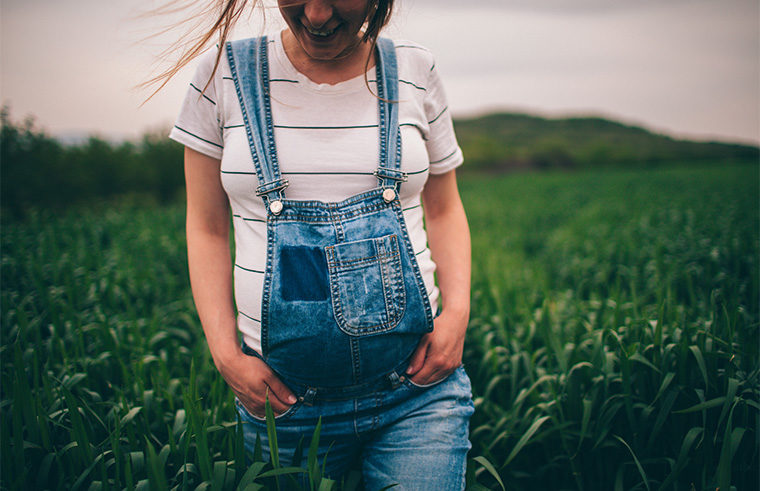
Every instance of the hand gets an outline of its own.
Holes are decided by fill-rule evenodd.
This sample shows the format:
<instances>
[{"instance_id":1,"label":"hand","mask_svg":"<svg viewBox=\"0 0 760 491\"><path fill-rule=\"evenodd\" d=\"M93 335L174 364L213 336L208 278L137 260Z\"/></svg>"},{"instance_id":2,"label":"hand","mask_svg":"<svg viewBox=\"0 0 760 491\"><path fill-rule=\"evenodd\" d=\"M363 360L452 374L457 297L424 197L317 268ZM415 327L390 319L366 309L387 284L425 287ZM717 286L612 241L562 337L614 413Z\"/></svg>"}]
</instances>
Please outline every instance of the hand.
<instances>
[{"instance_id":1,"label":"hand","mask_svg":"<svg viewBox=\"0 0 760 491\"><path fill-rule=\"evenodd\" d=\"M461 365L465 333L468 320L467 315L458 315L444 311L434 320L434 330L422 337L415 351L412 355L406 372L412 382L418 385L428 385L443 379L452 373Z\"/></svg>"},{"instance_id":2,"label":"hand","mask_svg":"<svg viewBox=\"0 0 760 491\"><path fill-rule=\"evenodd\" d=\"M275 374L264 361L259 358L238 352L220 368L220 372L246 409L252 414L260 418L265 418L265 402L268 395L270 404L276 416L283 413L298 400L287 387Z\"/></svg>"}]
</instances>

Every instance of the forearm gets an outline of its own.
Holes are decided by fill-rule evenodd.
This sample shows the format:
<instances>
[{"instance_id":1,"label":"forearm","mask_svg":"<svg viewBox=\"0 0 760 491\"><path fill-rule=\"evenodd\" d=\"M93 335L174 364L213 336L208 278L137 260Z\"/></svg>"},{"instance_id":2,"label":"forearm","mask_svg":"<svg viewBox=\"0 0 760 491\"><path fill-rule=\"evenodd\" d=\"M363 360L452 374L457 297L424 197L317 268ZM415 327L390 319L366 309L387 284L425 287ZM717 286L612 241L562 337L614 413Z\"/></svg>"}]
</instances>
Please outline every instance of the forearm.
<instances>
[{"instance_id":1,"label":"forearm","mask_svg":"<svg viewBox=\"0 0 760 491\"><path fill-rule=\"evenodd\" d=\"M433 259L436 265L438 284L441 294L442 310L464 317L469 317L470 298L471 250L469 228L463 208L460 206L458 210L453 210L445 215L427 221L429 245Z\"/></svg>"},{"instance_id":2,"label":"forearm","mask_svg":"<svg viewBox=\"0 0 760 491\"><path fill-rule=\"evenodd\" d=\"M436 274L439 288L441 293L442 311L467 319L469 315L470 303L471 247L469 228L465 212L454 181L446 180L442 187L446 193L429 193L425 196L425 216L429 247L436 266Z\"/></svg>"},{"instance_id":3,"label":"forearm","mask_svg":"<svg viewBox=\"0 0 760 491\"><path fill-rule=\"evenodd\" d=\"M221 161L187 148L185 152L185 173L187 196L187 220L186 224L189 268L193 296L210 351L217 368L245 407L259 415L264 414L265 400L269 400L276 414L282 413L297 400L292 393L261 359L243 354L238 344L236 320L233 302L232 267L229 245L230 217L229 203L220 179Z\"/></svg>"},{"instance_id":4,"label":"forearm","mask_svg":"<svg viewBox=\"0 0 760 491\"><path fill-rule=\"evenodd\" d=\"M196 307L211 354L217 367L221 369L231 355L239 351L232 290L232 272L229 248L229 239L227 234L210 232L197 224L192 223L192 218L189 213L187 228L188 258L191 286Z\"/></svg>"},{"instance_id":5,"label":"forearm","mask_svg":"<svg viewBox=\"0 0 760 491\"><path fill-rule=\"evenodd\" d=\"M239 353L232 287L232 267L229 246L230 214L228 202L220 181L220 161L187 148L185 152L185 172L187 196L187 213L186 226L189 270L193 296L210 351L217 367L221 371L230 358Z\"/></svg>"},{"instance_id":6,"label":"forearm","mask_svg":"<svg viewBox=\"0 0 760 491\"><path fill-rule=\"evenodd\" d=\"M434 321L434 330L423 337L412 356L406 372L418 384L428 384L441 379L451 373L461 364L465 335L469 317L470 301L470 272L471 268L469 227L457 188L454 170L442 175L430 176L422 195L429 249L436 264L438 285L440 290L442 308L440 314Z\"/></svg>"}]
</instances>

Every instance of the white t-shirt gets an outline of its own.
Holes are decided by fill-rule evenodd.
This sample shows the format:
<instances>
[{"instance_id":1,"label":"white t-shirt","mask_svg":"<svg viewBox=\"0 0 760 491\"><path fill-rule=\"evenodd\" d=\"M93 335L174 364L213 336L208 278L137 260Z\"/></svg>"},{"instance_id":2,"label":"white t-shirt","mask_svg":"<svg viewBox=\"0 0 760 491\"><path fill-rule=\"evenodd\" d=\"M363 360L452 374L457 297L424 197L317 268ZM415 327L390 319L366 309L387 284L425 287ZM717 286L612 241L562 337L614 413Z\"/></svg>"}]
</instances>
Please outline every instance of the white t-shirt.
<instances>
[{"instance_id":1,"label":"white t-shirt","mask_svg":"<svg viewBox=\"0 0 760 491\"><path fill-rule=\"evenodd\" d=\"M372 173L378 166L379 151L378 108L374 67L367 72L369 91L364 75L333 85L314 83L295 69L285 54L280 36L269 37L270 90L274 135L281 175L291 183L284 191L286 199L336 202L377 187L379 181ZM262 291L266 258L266 212L262 200L255 192L258 183L235 87L225 53L211 82L206 87L217 53L213 51L202 56L170 138L208 156L221 160L221 181L229 199L233 218L235 242L234 290L238 313L238 327L246 344L261 353L260 320ZM460 165L464 159L455 137L445 95L430 51L414 43L395 40L399 78L399 119L402 137L402 171L409 173L409 180L401 184L400 197L407 227L433 310L437 308L439 293L434 280L435 265L428 250L420 194L429 174L442 174Z\"/></svg>"}]
</instances>

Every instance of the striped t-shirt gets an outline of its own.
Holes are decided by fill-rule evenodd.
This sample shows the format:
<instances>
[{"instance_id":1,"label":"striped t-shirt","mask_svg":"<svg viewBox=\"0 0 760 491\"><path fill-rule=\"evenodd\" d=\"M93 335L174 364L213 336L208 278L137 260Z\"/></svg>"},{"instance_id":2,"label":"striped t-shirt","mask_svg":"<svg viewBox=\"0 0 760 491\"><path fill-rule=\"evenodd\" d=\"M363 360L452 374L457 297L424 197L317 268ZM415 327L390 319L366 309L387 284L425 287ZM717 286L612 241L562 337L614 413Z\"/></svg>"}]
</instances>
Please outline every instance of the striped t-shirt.
<instances>
[{"instance_id":1,"label":"striped t-shirt","mask_svg":"<svg viewBox=\"0 0 760 491\"><path fill-rule=\"evenodd\" d=\"M286 199L336 202L377 187L378 181L372 172L378 167L378 101L374 94L376 89L374 68L364 75L334 85L314 83L295 69L285 54L280 36L269 37L270 93L275 140L280 171L290 184L284 191ZM266 258L266 210L255 192L258 182L230 69L224 53L215 74L204 91L217 53L209 52L201 58L170 137L186 146L221 161L221 180L231 205L235 242L234 292L238 313L238 327L246 344L261 353L260 320L262 291ZM409 180L401 184L400 198L411 240L434 312L437 307L439 293L434 280L435 265L428 250L420 194L429 174L442 174L460 165L463 159L455 137L445 95L430 52L417 44L395 40L399 77L399 116L402 138L402 171L409 173Z\"/></svg>"}]
</instances>

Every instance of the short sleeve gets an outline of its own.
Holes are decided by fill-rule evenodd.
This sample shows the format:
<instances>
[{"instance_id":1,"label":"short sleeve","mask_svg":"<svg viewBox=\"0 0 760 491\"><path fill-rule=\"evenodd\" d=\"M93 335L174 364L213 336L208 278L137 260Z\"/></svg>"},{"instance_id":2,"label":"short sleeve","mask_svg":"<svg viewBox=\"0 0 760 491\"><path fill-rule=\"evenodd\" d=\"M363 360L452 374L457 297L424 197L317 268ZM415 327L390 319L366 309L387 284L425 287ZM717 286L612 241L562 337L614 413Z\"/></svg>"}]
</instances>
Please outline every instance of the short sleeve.
<instances>
[{"instance_id":1,"label":"short sleeve","mask_svg":"<svg viewBox=\"0 0 760 491\"><path fill-rule=\"evenodd\" d=\"M455 135L452 119L443 85L434 64L432 65L427 85L427 91L424 106L429 128L428 139L426 143L430 164L429 173L434 174L443 174L463 164L463 156Z\"/></svg>"},{"instance_id":2,"label":"short sleeve","mask_svg":"<svg viewBox=\"0 0 760 491\"><path fill-rule=\"evenodd\" d=\"M217 52L213 50L200 57L198 66L189 86L174 126L169 134L170 138L194 150L216 159L222 159L223 142L219 104L216 88L219 68L213 78L209 81L215 62Z\"/></svg>"}]
</instances>

